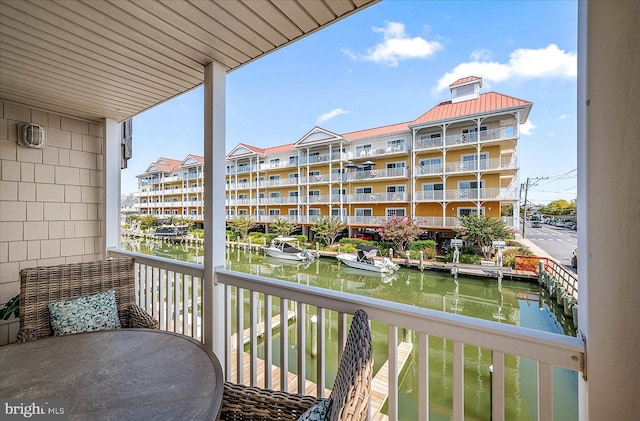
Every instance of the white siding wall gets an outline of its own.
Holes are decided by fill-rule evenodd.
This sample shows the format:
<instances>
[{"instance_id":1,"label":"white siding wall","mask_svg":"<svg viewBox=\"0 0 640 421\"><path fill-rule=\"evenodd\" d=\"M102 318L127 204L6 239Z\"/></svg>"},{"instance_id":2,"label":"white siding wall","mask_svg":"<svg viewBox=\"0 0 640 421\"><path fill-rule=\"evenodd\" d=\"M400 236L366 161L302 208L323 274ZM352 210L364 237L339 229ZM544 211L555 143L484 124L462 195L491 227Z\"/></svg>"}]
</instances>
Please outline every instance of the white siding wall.
<instances>
[{"instance_id":1,"label":"white siding wall","mask_svg":"<svg viewBox=\"0 0 640 421\"><path fill-rule=\"evenodd\" d=\"M19 270L26 267L96 260L104 257L104 241L100 222L104 217L101 207L103 184L103 125L75 119L6 102L0 103L0 306L19 292ZM22 122L31 122L41 125L45 129L46 145L44 149L31 149L18 146L17 142L18 130L17 125ZM17 323L0 323L0 346L13 340L17 332Z\"/></svg>"}]
</instances>

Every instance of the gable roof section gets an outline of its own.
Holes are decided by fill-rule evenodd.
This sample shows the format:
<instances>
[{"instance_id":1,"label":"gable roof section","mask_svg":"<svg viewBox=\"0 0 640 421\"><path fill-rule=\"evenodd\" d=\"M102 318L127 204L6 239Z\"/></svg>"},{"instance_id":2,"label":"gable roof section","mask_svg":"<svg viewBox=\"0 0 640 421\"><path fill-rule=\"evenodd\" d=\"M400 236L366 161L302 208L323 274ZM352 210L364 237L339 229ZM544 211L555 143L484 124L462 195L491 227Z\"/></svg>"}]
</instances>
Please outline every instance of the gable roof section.
<instances>
[{"instance_id":1,"label":"gable roof section","mask_svg":"<svg viewBox=\"0 0 640 421\"><path fill-rule=\"evenodd\" d=\"M451 89L458 86L470 84L476 82L480 82L480 87L482 87L482 78L475 76L469 76L457 80L451 84L449 85L450 89Z\"/></svg>"},{"instance_id":2,"label":"gable roof section","mask_svg":"<svg viewBox=\"0 0 640 421\"><path fill-rule=\"evenodd\" d=\"M264 153L267 155L272 155L280 153L285 153L289 151L293 151L297 153L297 151L293 144L285 144L287 145L283 145L267 148L264 149Z\"/></svg>"},{"instance_id":3,"label":"gable roof section","mask_svg":"<svg viewBox=\"0 0 640 421\"><path fill-rule=\"evenodd\" d=\"M204 157L196 155L189 154L180 164L179 166L182 167L204 164Z\"/></svg>"},{"instance_id":4,"label":"gable roof section","mask_svg":"<svg viewBox=\"0 0 640 421\"><path fill-rule=\"evenodd\" d=\"M347 133L342 135L342 136L350 141L355 141L360 139L373 138L381 136L385 136L390 135L395 133L402 134L406 132L410 133L410 130L408 126L411 122L404 122L376 128L368 129Z\"/></svg>"},{"instance_id":5,"label":"gable roof section","mask_svg":"<svg viewBox=\"0 0 640 421\"><path fill-rule=\"evenodd\" d=\"M528 116L532 103L524 100L494 92L491 92L482 94L476 99L454 103L450 101L446 101L439 104L409 124L409 127L420 125L456 119L505 110L523 108L524 112L520 120L521 124L525 122Z\"/></svg>"},{"instance_id":6,"label":"gable roof section","mask_svg":"<svg viewBox=\"0 0 640 421\"><path fill-rule=\"evenodd\" d=\"M345 140L342 136L319 127L316 126L308 132L301 138L292 145L297 148L326 144L333 142Z\"/></svg>"},{"instance_id":7,"label":"gable roof section","mask_svg":"<svg viewBox=\"0 0 640 421\"><path fill-rule=\"evenodd\" d=\"M180 166L182 161L177 160L163 157L159 157L157 161L153 162L145 171L145 172L137 177L143 176L149 173L164 171L172 171L178 169Z\"/></svg>"},{"instance_id":8,"label":"gable roof section","mask_svg":"<svg viewBox=\"0 0 640 421\"><path fill-rule=\"evenodd\" d=\"M240 143L236 145L226 157L227 159L232 158L238 158L257 155L264 155L264 149L259 148L246 144Z\"/></svg>"}]
</instances>

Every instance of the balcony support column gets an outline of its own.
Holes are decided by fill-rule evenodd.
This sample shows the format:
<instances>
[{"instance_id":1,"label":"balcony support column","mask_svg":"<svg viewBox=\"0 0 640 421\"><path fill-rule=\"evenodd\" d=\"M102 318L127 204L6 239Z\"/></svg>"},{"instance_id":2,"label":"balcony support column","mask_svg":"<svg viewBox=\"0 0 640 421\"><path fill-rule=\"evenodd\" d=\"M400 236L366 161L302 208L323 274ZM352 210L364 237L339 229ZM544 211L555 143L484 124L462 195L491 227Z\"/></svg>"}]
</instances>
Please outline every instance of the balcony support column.
<instances>
[{"instance_id":1,"label":"balcony support column","mask_svg":"<svg viewBox=\"0 0 640 421\"><path fill-rule=\"evenodd\" d=\"M637 266L640 232L638 201L640 186L632 172L640 156L640 143L634 135L640 132L640 119L636 118L640 105L640 79L637 75L640 55L640 4L636 2L610 2L578 2L578 96L577 101L578 133L578 239L579 249L578 272L580 277L579 330L586 336L587 380L580 379L580 420L636 419L640 410L638 395L640 388L640 360L637 355L640 344L637 321L640 304L640 285Z\"/></svg>"},{"instance_id":2,"label":"balcony support column","mask_svg":"<svg viewBox=\"0 0 640 421\"><path fill-rule=\"evenodd\" d=\"M203 341L206 347L212 350L221 361L225 361L226 352L224 322L226 316L224 312L224 286L214 284L214 268L225 264L225 208L223 203L214 204L214 198L224 198L226 179L225 173L226 167L225 159L226 129L225 123L226 113L226 69L216 62L207 64L204 68L204 156L205 160L204 173L204 196L207 203L204 207L204 274L202 299L203 303Z\"/></svg>"},{"instance_id":3,"label":"balcony support column","mask_svg":"<svg viewBox=\"0 0 640 421\"><path fill-rule=\"evenodd\" d=\"M116 120L108 119L104 119L104 138L103 142L104 146L104 178L103 201L105 208L103 230L105 249L95 252L106 253L106 248L119 248L120 242L120 229L121 177L121 150L119 125Z\"/></svg>"}]
</instances>

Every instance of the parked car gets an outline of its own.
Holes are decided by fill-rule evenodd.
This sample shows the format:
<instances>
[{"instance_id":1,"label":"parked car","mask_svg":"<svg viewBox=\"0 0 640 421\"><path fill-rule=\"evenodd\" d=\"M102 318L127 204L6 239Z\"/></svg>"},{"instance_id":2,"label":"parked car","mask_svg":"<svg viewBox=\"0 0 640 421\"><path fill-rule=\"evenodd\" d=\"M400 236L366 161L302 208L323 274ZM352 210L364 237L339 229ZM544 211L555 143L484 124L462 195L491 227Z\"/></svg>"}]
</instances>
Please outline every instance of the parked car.
<instances>
[{"instance_id":1,"label":"parked car","mask_svg":"<svg viewBox=\"0 0 640 421\"><path fill-rule=\"evenodd\" d=\"M568 221L570 222L566 222L565 225L566 228L571 229L573 230L576 225L576 223L572 221Z\"/></svg>"},{"instance_id":2,"label":"parked car","mask_svg":"<svg viewBox=\"0 0 640 421\"><path fill-rule=\"evenodd\" d=\"M571 262L571 266L576 269L577 269L578 261L578 250L579 249L575 248L572 255Z\"/></svg>"},{"instance_id":3,"label":"parked car","mask_svg":"<svg viewBox=\"0 0 640 421\"><path fill-rule=\"evenodd\" d=\"M531 223L531 227L534 228L540 228L542 227L542 223L539 221L534 221Z\"/></svg>"}]
</instances>

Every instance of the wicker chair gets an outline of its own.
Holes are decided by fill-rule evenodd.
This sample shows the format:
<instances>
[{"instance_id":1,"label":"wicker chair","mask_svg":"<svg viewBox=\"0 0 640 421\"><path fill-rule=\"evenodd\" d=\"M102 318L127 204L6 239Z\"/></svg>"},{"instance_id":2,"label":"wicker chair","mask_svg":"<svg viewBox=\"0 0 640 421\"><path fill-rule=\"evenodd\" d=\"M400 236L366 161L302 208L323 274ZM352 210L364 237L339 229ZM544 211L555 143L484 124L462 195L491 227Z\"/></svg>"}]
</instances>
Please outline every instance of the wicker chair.
<instances>
[{"instance_id":1,"label":"wicker chair","mask_svg":"<svg viewBox=\"0 0 640 421\"><path fill-rule=\"evenodd\" d=\"M333 421L340 420L367 420L368 404L371 384L373 361L371 336L366 313L359 309L354 315L331 394L332 403L326 419ZM309 408L322 400L314 397L264 389L225 382L224 387L223 402L220 420L296 420Z\"/></svg>"},{"instance_id":2,"label":"wicker chair","mask_svg":"<svg viewBox=\"0 0 640 421\"><path fill-rule=\"evenodd\" d=\"M135 303L134 290L134 258L122 258L91 262L27 268L20 271L21 284L20 289L20 328L16 342L26 342L53 335L51 326L48 305L51 302L73 299L113 289L115 290L118 313L122 327L141 328L158 328L158 322Z\"/></svg>"}]
</instances>

